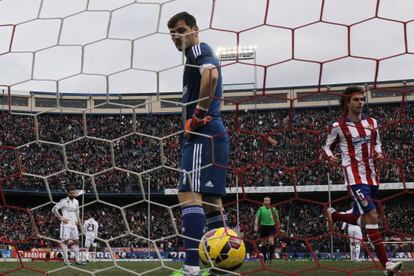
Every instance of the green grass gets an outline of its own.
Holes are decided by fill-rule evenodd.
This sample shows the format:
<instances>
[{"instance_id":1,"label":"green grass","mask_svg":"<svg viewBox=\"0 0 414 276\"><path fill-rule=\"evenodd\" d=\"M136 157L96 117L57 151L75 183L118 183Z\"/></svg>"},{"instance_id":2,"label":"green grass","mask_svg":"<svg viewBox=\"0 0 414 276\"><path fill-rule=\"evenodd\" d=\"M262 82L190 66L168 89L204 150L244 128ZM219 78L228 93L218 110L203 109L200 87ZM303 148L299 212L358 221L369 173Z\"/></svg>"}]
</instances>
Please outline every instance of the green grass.
<instances>
[{"instance_id":1,"label":"green grass","mask_svg":"<svg viewBox=\"0 0 414 276\"><path fill-rule=\"evenodd\" d=\"M299 275L321 275L325 276L332 275L349 275L346 273L340 272L336 269L346 269L348 272L352 270L359 270L359 272L355 272L354 275L383 275L381 270L374 268L373 262L366 262L356 263L349 261L320 261L320 267L317 267L315 262L311 261L273 261L273 263L266 265L266 269L273 269L274 271L265 271L259 262L250 262L246 261L238 271L248 275L287 275L282 273L277 273L277 271L282 271L291 273L295 272ZM85 265L65 267L62 263L56 262L31 262L23 264L24 268L6 275L18 276L19 275L42 275L38 273L26 269L29 268L40 270L44 272L60 269L60 270L50 273L50 275L65 275L77 276L90 274L77 270L77 268L93 272L106 268L107 270L97 273L97 275L106 275L110 276L121 275L134 275L122 269L113 267L113 263L104 262L90 263ZM144 275L168 275L173 271L162 267L181 268L181 263L177 262L159 262L153 261L151 262L118 262L118 266L128 269L135 272L142 273L146 271L154 270ZM0 275L13 269L21 268L20 263L6 263L2 262L0 265ZM414 273L414 261L409 262L405 262L403 271ZM262 270L253 274L249 272L261 269Z\"/></svg>"}]
</instances>

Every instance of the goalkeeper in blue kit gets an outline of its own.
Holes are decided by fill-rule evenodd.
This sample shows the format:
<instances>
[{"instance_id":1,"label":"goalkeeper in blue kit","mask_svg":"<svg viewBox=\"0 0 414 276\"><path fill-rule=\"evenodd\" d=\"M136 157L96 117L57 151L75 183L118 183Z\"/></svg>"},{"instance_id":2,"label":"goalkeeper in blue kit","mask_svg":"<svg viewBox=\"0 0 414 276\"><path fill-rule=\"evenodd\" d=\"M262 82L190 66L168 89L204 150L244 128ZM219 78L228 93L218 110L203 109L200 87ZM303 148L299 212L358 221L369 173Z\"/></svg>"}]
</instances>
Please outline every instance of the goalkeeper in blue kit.
<instances>
[{"instance_id":1,"label":"goalkeeper in blue kit","mask_svg":"<svg viewBox=\"0 0 414 276\"><path fill-rule=\"evenodd\" d=\"M185 55L186 61L183 78L183 93L182 100L183 104L184 134L181 152L181 168L183 172L180 177L178 199L182 206L182 219L185 236L196 240L184 239L186 254L183 270L176 273L178 275L200 275L198 241L202 238L205 227L209 230L225 226L226 216L221 212L222 204L221 198L225 193L225 186L229 152L229 138L220 115L222 91L222 82L220 62L209 45L199 41L199 30L195 18L186 12L182 12L175 15L169 20L168 25L172 40L177 49ZM202 205L202 201L208 203ZM202 167L213 164L205 168Z\"/></svg>"}]
</instances>

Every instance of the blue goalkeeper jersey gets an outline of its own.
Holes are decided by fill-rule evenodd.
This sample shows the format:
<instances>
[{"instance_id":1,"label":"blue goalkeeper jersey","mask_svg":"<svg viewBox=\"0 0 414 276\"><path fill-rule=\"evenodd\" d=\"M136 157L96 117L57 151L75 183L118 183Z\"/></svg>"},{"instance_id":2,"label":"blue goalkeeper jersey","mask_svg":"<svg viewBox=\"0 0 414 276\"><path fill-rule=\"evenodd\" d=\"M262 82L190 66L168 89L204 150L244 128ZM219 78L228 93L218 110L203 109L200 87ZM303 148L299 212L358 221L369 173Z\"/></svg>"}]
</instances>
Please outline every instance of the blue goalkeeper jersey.
<instances>
[{"instance_id":1,"label":"blue goalkeeper jersey","mask_svg":"<svg viewBox=\"0 0 414 276\"><path fill-rule=\"evenodd\" d=\"M219 76L213 99L210 104L207 114L212 117L212 121L194 131L209 136L210 138L200 135L191 134L191 138L182 140L182 153L180 168L182 172L180 176L180 180L179 191L192 191L200 193L221 196L225 194L226 178L229 154L229 138L220 115L222 92L222 80L220 64L219 60L214 54L212 49L206 43L201 43L186 49L185 55L187 59L183 77L183 104L193 102L193 103L183 107L183 119L186 120L192 117L195 108L198 102L199 96L202 69L213 66L217 68ZM206 166L214 163L217 166Z\"/></svg>"},{"instance_id":2,"label":"blue goalkeeper jersey","mask_svg":"<svg viewBox=\"0 0 414 276\"><path fill-rule=\"evenodd\" d=\"M209 135L213 135L226 132L226 130L220 117L221 105L221 100L223 92L222 85L222 77L221 73L220 62L214 53L213 49L207 43L200 43L186 49L185 56L186 54L186 64L183 77L183 95L182 99L183 103L195 102L183 107L183 114L185 114L185 119L191 118L199 98L200 85L201 81L201 71L204 66L214 66L217 68L219 77L218 78L217 84L214 95L214 98L210 104L207 114L213 117L212 122L198 129L197 132L203 133Z\"/></svg>"},{"instance_id":3,"label":"blue goalkeeper jersey","mask_svg":"<svg viewBox=\"0 0 414 276\"><path fill-rule=\"evenodd\" d=\"M208 115L215 117L220 117L220 108L222 93L222 80L220 62L209 45L205 43L200 43L186 49L186 65L184 70L183 83L183 103L193 102L199 99L199 93L200 87L202 66L211 65L215 66L218 70L219 76L214 96L215 97L209 106ZM198 102L196 102L187 106L186 115L186 119L191 118L191 117Z\"/></svg>"}]
</instances>

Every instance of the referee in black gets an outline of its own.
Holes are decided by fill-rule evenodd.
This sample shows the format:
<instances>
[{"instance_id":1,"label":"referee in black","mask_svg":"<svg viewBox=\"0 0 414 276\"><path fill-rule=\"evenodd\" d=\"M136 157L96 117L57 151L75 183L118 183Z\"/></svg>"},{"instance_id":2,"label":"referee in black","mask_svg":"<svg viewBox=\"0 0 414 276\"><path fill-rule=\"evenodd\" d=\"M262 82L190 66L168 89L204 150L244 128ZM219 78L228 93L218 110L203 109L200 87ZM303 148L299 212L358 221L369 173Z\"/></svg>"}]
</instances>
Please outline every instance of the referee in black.
<instances>
[{"instance_id":1,"label":"referee in black","mask_svg":"<svg viewBox=\"0 0 414 276\"><path fill-rule=\"evenodd\" d=\"M265 262L269 262L273 259L274 253L274 234L276 233L276 229L275 220L279 221L279 216L278 212L275 207L271 207L271 201L270 197L266 196L263 201L263 205L259 208L256 214L254 229L255 233L259 231L260 238L262 239L261 251Z\"/></svg>"}]
</instances>

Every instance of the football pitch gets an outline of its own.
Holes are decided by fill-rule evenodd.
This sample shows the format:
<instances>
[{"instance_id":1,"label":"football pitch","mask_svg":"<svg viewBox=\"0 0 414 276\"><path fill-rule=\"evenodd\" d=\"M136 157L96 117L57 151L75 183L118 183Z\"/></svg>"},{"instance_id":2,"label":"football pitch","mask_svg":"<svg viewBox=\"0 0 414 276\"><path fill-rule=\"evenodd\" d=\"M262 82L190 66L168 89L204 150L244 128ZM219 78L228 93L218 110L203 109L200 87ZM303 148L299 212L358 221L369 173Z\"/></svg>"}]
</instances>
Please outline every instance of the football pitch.
<instances>
[{"instance_id":1,"label":"football pitch","mask_svg":"<svg viewBox=\"0 0 414 276\"><path fill-rule=\"evenodd\" d=\"M266 270L257 271L263 269L260 263L251 261L246 261L238 271L244 275L325 275L348 275L352 271L354 275L384 275L382 270L375 268L372 262L366 262L356 263L349 261L320 261L320 267L316 267L316 263L312 261L274 261L270 264L266 264ZM110 276L119 275L135 275L122 269L125 268L138 273L142 273L147 272L143 275L170 275L172 270L164 268L160 262L118 262L118 266L123 268L114 268L112 263L103 262L89 263L84 265L64 267L62 263L56 262L32 262L24 263L25 267L45 272L50 271L49 275L65 275L78 276L91 274L83 272L77 269L87 270L103 276L106 275ZM0 265L0 275L11 270L19 268L20 264L16 262L2 262ZM6 274L8 275L43 275L34 271L23 269ZM407 272L412 276L414 273L414 261L404 262L403 272ZM181 262L164 262L163 265L172 268L181 268ZM345 269L349 272L341 272L340 269Z\"/></svg>"}]
</instances>

